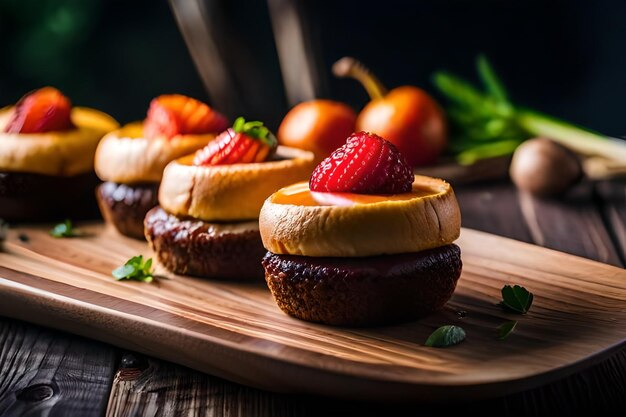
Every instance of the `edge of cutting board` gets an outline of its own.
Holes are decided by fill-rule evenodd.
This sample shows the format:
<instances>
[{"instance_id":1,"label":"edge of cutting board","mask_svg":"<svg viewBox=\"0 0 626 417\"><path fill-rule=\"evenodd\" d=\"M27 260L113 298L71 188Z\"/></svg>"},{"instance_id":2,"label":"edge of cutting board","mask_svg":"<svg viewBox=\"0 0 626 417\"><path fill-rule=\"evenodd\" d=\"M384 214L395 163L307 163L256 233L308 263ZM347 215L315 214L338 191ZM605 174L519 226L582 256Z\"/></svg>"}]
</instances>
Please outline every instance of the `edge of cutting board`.
<instances>
[{"instance_id":1,"label":"edge of cutting board","mask_svg":"<svg viewBox=\"0 0 626 417\"><path fill-rule=\"evenodd\" d=\"M338 367L327 368L324 361L315 359L323 353L316 353L306 356L316 362L294 361L292 357L256 349L235 341L230 330L215 329L208 334L171 324L179 322L184 325L184 319L167 312L141 304L59 282L55 282L32 274L0 266L0 293L4 302L0 303L0 314L92 338L174 362L240 383L273 391L317 394L355 399L370 399L398 401L463 399L492 397L532 388L569 375L597 363L626 345L626 311L626 296L623 308L615 310L615 330L621 333L607 339L607 343L590 354L541 372L520 377L496 376L488 380L470 382L463 380L442 382L436 378L411 377L410 373L401 378L403 369L398 370L399 374L386 374L378 364L359 363L352 366L349 360L342 361ZM530 252L533 256L556 257L565 263L577 264L566 268L570 273L579 267L623 277L622 285L617 290L626 291L626 272L618 268L490 234L464 229L460 243L471 268L498 268L497 262L525 263L516 259L516 248ZM475 239L489 245L490 252L485 265L478 261L484 248L467 246ZM318 325L310 326L335 333L339 330ZM450 349L464 349L463 344ZM151 317L139 317L147 313Z\"/></svg>"}]
</instances>

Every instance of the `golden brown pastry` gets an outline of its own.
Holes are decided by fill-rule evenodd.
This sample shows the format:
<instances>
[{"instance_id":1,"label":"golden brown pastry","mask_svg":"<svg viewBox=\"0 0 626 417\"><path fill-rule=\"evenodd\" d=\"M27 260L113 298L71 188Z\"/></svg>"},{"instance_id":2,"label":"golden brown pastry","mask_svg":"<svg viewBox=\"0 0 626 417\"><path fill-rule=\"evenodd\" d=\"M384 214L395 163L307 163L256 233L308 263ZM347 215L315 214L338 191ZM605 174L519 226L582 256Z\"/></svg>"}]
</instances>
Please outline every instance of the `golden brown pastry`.
<instances>
[{"instance_id":1,"label":"golden brown pastry","mask_svg":"<svg viewBox=\"0 0 626 417\"><path fill-rule=\"evenodd\" d=\"M98 201L102 214L109 223L113 224L120 233L135 238L144 239L143 220L147 212L157 204L157 192L165 166L173 160L196 151L215 138L216 134L228 127L226 118L200 101L180 95L162 95L152 101L145 121L128 124L104 136L97 149L95 159L95 169L98 176L105 182L97 190Z\"/></svg>"},{"instance_id":2,"label":"golden brown pastry","mask_svg":"<svg viewBox=\"0 0 626 417\"><path fill-rule=\"evenodd\" d=\"M293 181L299 181L309 176L314 166L314 156L311 152L277 146L275 137L259 122L246 122L240 118L214 141L195 153L172 162L166 167L159 192L159 207L150 211L145 218L145 233L160 262L173 272L211 278L238 280L246 279L259 280L264 276L260 258L265 254L258 228L258 215L263 202L271 193Z\"/></svg>"},{"instance_id":3,"label":"golden brown pastry","mask_svg":"<svg viewBox=\"0 0 626 417\"><path fill-rule=\"evenodd\" d=\"M105 113L92 109L72 106L70 100L55 88L45 87L26 95L15 105L0 110L0 217L11 221L30 220L47 220L95 216L97 212L93 198L93 189L97 182L93 169L94 154L99 140L108 132L118 127L117 122Z\"/></svg>"}]
</instances>

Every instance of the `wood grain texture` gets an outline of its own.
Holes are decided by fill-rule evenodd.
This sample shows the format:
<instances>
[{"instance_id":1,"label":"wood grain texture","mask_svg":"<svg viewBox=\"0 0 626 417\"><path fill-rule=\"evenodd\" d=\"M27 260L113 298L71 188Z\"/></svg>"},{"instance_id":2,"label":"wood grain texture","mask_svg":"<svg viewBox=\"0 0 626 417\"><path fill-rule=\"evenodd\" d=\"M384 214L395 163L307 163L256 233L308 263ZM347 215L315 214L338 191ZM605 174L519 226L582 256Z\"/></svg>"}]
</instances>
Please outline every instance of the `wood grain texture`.
<instances>
[{"instance_id":1,"label":"wood grain texture","mask_svg":"<svg viewBox=\"0 0 626 417\"><path fill-rule=\"evenodd\" d=\"M563 198L539 198L520 192L509 183L501 182L488 187L481 185L466 186L455 191L464 215L461 222L464 226L486 231L606 263L617 266L624 266L624 262L619 253L624 246L614 240L611 231L613 227L606 228L601 207L603 203L594 198L594 187L591 183L580 184ZM613 200L601 200L613 202L606 209L618 225L622 216L626 221L626 206L623 199L619 202L614 185L605 185L614 191Z\"/></svg>"},{"instance_id":2,"label":"wood grain texture","mask_svg":"<svg viewBox=\"0 0 626 417\"><path fill-rule=\"evenodd\" d=\"M596 186L597 196L600 203L600 212L603 214L607 231L612 237L617 247L618 254L623 265L626 265L626 179L620 182L616 181L607 181L599 182Z\"/></svg>"},{"instance_id":3,"label":"wood grain texture","mask_svg":"<svg viewBox=\"0 0 626 417\"><path fill-rule=\"evenodd\" d=\"M532 237L524 218L518 202L517 191L510 183L498 182L486 187L482 185L472 185L454 189L461 209L463 226L511 238L525 242L532 242Z\"/></svg>"},{"instance_id":4,"label":"wood grain texture","mask_svg":"<svg viewBox=\"0 0 626 417\"><path fill-rule=\"evenodd\" d=\"M623 266L615 245L608 231L604 226L602 214L597 203L593 197L593 184L582 183L561 199L537 198L518 191L518 197L520 206L524 219L530 230L533 242L538 245L556 249L580 256L617 266ZM570 238L574 233L581 238L575 239Z\"/></svg>"},{"instance_id":5,"label":"wood grain texture","mask_svg":"<svg viewBox=\"0 0 626 417\"><path fill-rule=\"evenodd\" d=\"M274 393L250 388L166 362L131 354L125 355L114 382L106 417L245 417L249 416L262 417L296 416L303 417L358 415L362 417L373 416L436 415L474 415L503 417L545 415L596 415L616 412L626 406L626 348L622 350L597 366L542 387L507 396L475 401L446 402L443 409L442 404L429 402L396 404L367 401L351 401L315 396L297 396Z\"/></svg>"},{"instance_id":6,"label":"wood grain texture","mask_svg":"<svg viewBox=\"0 0 626 417\"><path fill-rule=\"evenodd\" d=\"M110 346L30 325L16 321L0 318L0 416L100 416L107 401L110 388L117 363L114 349Z\"/></svg>"},{"instance_id":7,"label":"wood grain texture","mask_svg":"<svg viewBox=\"0 0 626 417\"><path fill-rule=\"evenodd\" d=\"M414 173L444 179L449 182L457 189L459 185L464 185L474 183L484 183L487 181L500 181L508 178L508 170L511 159L511 155L480 160L471 165L461 165L455 162L453 158L446 158L435 165L414 168Z\"/></svg>"},{"instance_id":8,"label":"wood grain texture","mask_svg":"<svg viewBox=\"0 0 626 417\"><path fill-rule=\"evenodd\" d=\"M7 302L0 306L0 313L71 331L186 365L237 382L277 391L304 392L355 398L407 399L468 398L499 395L530 388L585 368L621 348L626 334L626 271L564 254L466 229L460 239L465 267L456 294L443 312L414 323L370 329L338 329L302 322L283 315L274 304L264 285L229 284L176 276L152 284L115 282L109 272L132 255L149 252L144 243L128 239L97 226L86 228L89 238L53 240L42 227L11 230L5 252L0 255L0 293ZM519 283L537 294L531 314L522 317L512 343L495 340L495 327L512 316L495 305L500 298L499 291L504 283ZM441 324L461 322L470 336L462 345L447 349L426 348L421 345L431 331ZM457 317L457 310L468 310L468 316L462 320ZM29 242L18 240L19 233L27 233Z\"/></svg>"},{"instance_id":9,"label":"wood grain texture","mask_svg":"<svg viewBox=\"0 0 626 417\"><path fill-rule=\"evenodd\" d=\"M146 358L133 354L126 354L115 377L106 415L108 417L128 417L141 416L164 417L198 417L202 416L223 417L239 416L278 417L301 415L303 408L294 397L271 393L235 384L166 362Z\"/></svg>"}]
</instances>

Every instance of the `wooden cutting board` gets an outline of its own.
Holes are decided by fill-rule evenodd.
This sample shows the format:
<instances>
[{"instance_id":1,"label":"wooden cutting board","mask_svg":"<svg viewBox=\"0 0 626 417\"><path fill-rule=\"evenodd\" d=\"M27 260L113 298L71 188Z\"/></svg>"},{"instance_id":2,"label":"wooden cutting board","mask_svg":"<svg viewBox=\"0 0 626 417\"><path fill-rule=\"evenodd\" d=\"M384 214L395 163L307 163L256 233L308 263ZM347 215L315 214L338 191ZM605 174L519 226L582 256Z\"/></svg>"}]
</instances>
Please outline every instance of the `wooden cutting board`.
<instances>
[{"instance_id":1,"label":"wooden cutting board","mask_svg":"<svg viewBox=\"0 0 626 417\"><path fill-rule=\"evenodd\" d=\"M83 228L89 237L56 240L47 234L49 227L24 227L11 230L0 258L0 314L83 335L175 362L241 383L275 391L309 393L353 398L391 400L448 400L502 395L536 386L584 369L626 345L626 271L558 252L464 228L459 243L463 251L464 270L455 294L442 312L421 320L399 325L365 329L329 327L302 322L284 315L275 305L264 284L224 283L168 274L157 265L158 273L168 276L151 284L135 282L116 282L110 271L136 254L151 255L147 244L122 237L98 224ZM536 295L530 314L521 316L505 312L498 305L501 287L506 283L523 285ZM422 344L433 330L443 324L458 324L466 330L467 338L462 344L444 349L428 348ZM516 331L505 341L496 340L495 329L506 320L519 319Z\"/></svg>"}]
</instances>

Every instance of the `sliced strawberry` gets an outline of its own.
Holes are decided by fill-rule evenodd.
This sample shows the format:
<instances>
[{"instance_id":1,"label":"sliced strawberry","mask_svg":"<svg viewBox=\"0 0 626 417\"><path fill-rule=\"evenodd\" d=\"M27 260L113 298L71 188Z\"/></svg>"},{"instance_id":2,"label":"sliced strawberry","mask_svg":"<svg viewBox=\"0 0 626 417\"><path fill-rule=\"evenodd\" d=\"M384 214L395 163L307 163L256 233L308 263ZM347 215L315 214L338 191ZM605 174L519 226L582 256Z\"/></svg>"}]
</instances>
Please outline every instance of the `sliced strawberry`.
<instances>
[{"instance_id":1,"label":"sliced strawberry","mask_svg":"<svg viewBox=\"0 0 626 417\"><path fill-rule=\"evenodd\" d=\"M414 178L412 171L405 158L393 144L374 134L362 132L352 134L344 145L336 150L316 167L310 179L309 186L312 191L325 192L346 192L364 194L394 194L411 191Z\"/></svg>"},{"instance_id":2,"label":"sliced strawberry","mask_svg":"<svg viewBox=\"0 0 626 417\"><path fill-rule=\"evenodd\" d=\"M239 163L245 163L262 162L266 160L276 148L277 144L277 140L263 124L262 122L247 122L240 116L232 127L223 132L214 140L202 149L196 152L194 160L194 165L204 166L211 165L223 165Z\"/></svg>"},{"instance_id":3,"label":"sliced strawberry","mask_svg":"<svg viewBox=\"0 0 626 417\"><path fill-rule=\"evenodd\" d=\"M52 131L62 131L74 128L71 118L71 104L70 100L54 87L45 87L27 94L19 100L15 107L13 114L5 128L5 132L12 133L42 133Z\"/></svg>"},{"instance_id":4,"label":"sliced strawberry","mask_svg":"<svg viewBox=\"0 0 626 417\"><path fill-rule=\"evenodd\" d=\"M163 136L170 139L176 135L189 134L197 134L216 133L225 130L228 126L228 122L225 116L224 116L207 105L195 99L181 95L173 94L175 95L162 95L153 99L150 105L144 125L144 135L148 138L154 138L159 136Z\"/></svg>"}]
</instances>

